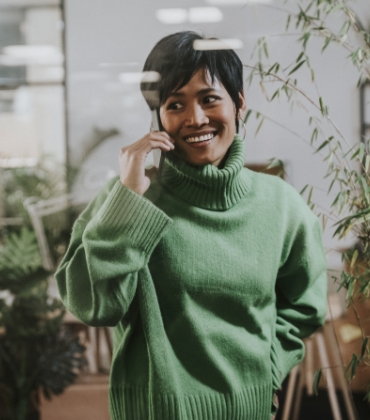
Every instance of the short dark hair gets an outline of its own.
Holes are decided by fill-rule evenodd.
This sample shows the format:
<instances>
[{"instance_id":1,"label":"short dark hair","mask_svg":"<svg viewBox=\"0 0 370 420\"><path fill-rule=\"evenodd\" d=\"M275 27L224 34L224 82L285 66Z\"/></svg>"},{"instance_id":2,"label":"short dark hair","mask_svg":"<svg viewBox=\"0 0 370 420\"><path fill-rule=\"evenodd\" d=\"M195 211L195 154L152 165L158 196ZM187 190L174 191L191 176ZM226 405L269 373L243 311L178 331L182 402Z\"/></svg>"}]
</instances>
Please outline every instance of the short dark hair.
<instances>
[{"instance_id":1,"label":"short dark hair","mask_svg":"<svg viewBox=\"0 0 370 420\"><path fill-rule=\"evenodd\" d=\"M215 38L206 38L193 31L185 31L172 34L163 38L157 43L149 54L143 68L143 72L153 71L158 72L161 76L159 82L155 83L141 83L141 91L155 90L159 90L159 101L161 106L172 92L178 90L187 84L196 72L202 68L206 68L213 83L215 78L220 81L227 91L234 103L236 108L236 128L238 129L239 94L243 89L243 66L240 59L236 53L232 49L216 50L195 50L193 46L195 40L217 39Z\"/></svg>"}]
</instances>

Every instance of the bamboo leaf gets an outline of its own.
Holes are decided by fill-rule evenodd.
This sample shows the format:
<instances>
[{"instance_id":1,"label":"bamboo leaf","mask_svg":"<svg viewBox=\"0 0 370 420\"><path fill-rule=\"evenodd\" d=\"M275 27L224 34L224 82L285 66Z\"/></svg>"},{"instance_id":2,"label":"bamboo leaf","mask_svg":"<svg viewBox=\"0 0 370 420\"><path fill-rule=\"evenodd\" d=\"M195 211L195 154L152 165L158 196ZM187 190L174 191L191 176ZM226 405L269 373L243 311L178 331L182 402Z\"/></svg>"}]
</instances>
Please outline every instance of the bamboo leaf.
<instances>
[{"instance_id":1,"label":"bamboo leaf","mask_svg":"<svg viewBox=\"0 0 370 420\"><path fill-rule=\"evenodd\" d=\"M327 110L323 103L322 97L319 97L319 102L320 108L322 115L326 115L326 110Z\"/></svg>"},{"instance_id":2,"label":"bamboo leaf","mask_svg":"<svg viewBox=\"0 0 370 420\"><path fill-rule=\"evenodd\" d=\"M298 64L289 72L288 76L289 76L300 68L306 61L307 60L303 60Z\"/></svg>"},{"instance_id":3,"label":"bamboo leaf","mask_svg":"<svg viewBox=\"0 0 370 420\"><path fill-rule=\"evenodd\" d=\"M366 209L359 211L350 216L344 218L335 224L334 226L345 223L348 223L354 219L358 219L370 213L370 208L366 208ZM346 193L343 191L338 194L338 195L341 194Z\"/></svg>"},{"instance_id":4,"label":"bamboo leaf","mask_svg":"<svg viewBox=\"0 0 370 420\"><path fill-rule=\"evenodd\" d=\"M351 261L350 267L353 268L354 264L355 264L358 257L358 253L359 254L357 249L356 249L353 254Z\"/></svg>"},{"instance_id":5,"label":"bamboo leaf","mask_svg":"<svg viewBox=\"0 0 370 420\"><path fill-rule=\"evenodd\" d=\"M334 178L331 183L328 190L328 192L329 194L336 180L336 178Z\"/></svg>"},{"instance_id":6,"label":"bamboo leaf","mask_svg":"<svg viewBox=\"0 0 370 420\"><path fill-rule=\"evenodd\" d=\"M259 82L262 93L267 100L269 100L264 84L262 81Z\"/></svg>"},{"instance_id":7,"label":"bamboo leaf","mask_svg":"<svg viewBox=\"0 0 370 420\"><path fill-rule=\"evenodd\" d=\"M291 15L288 15L286 26L285 30L288 31L290 24L291 19Z\"/></svg>"},{"instance_id":8,"label":"bamboo leaf","mask_svg":"<svg viewBox=\"0 0 370 420\"><path fill-rule=\"evenodd\" d=\"M250 115L251 115L252 111L253 110L248 110L244 118L244 123L246 124Z\"/></svg>"},{"instance_id":9,"label":"bamboo leaf","mask_svg":"<svg viewBox=\"0 0 370 420\"><path fill-rule=\"evenodd\" d=\"M267 44L266 38L264 38L263 43L263 48L266 58L269 58L269 56Z\"/></svg>"},{"instance_id":10,"label":"bamboo leaf","mask_svg":"<svg viewBox=\"0 0 370 420\"><path fill-rule=\"evenodd\" d=\"M304 55L304 51L302 51L299 55L296 60L296 64L297 63L301 60Z\"/></svg>"},{"instance_id":11,"label":"bamboo leaf","mask_svg":"<svg viewBox=\"0 0 370 420\"><path fill-rule=\"evenodd\" d=\"M308 197L307 202L307 204L310 204L311 202L312 195L313 191L313 187L311 186Z\"/></svg>"},{"instance_id":12,"label":"bamboo leaf","mask_svg":"<svg viewBox=\"0 0 370 420\"><path fill-rule=\"evenodd\" d=\"M329 140L325 140L318 148L319 149L316 149L315 153L317 153L329 144Z\"/></svg>"},{"instance_id":13,"label":"bamboo leaf","mask_svg":"<svg viewBox=\"0 0 370 420\"><path fill-rule=\"evenodd\" d=\"M354 277L349 283L348 286L347 292L346 299L349 305L350 302L354 291L355 281Z\"/></svg>"},{"instance_id":14,"label":"bamboo leaf","mask_svg":"<svg viewBox=\"0 0 370 420\"><path fill-rule=\"evenodd\" d=\"M260 122L255 132L255 135L256 137L259 132L262 126L265 119L264 117L263 117Z\"/></svg>"},{"instance_id":15,"label":"bamboo leaf","mask_svg":"<svg viewBox=\"0 0 370 420\"><path fill-rule=\"evenodd\" d=\"M367 349L368 339L370 338L366 337L365 338L362 345L361 352L361 359L363 358Z\"/></svg>"},{"instance_id":16,"label":"bamboo leaf","mask_svg":"<svg viewBox=\"0 0 370 420\"><path fill-rule=\"evenodd\" d=\"M271 103L276 96L281 96L279 95L280 93L280 88L276 90L272 96L270 100Z\"/></svg>"},{"instance_id":17,"label":"bamboo leaf","mask_svg":"<svg viewBox=\"0 0 370 420\"><path fill-rule=\"evenodd\" d=\"M308 187L310 185L306 184L300 192L300 195L303 195L305 191Z\"/></svg>"},{"instance_id":18,"label":"bamboo leaf","mask_svg":"<svg viewBox=\"0 0 370 420\"><path fill-rule=\"evenodd\" d=\"M365 164L365 172L368 173L370 164L370 155L366 155Z\"/></svg>"},{"instance_id":19,"label":"bamboo leaf","mask_svg":"<svg viewBox=\"0 0 370 420\"><path fill-rule=\"evenodd\" d=\"M326 37L325 40L324 44L322 48L321 52L325 52L324 51L328 46L332 40L333 39L332 36L328 36L330 37Z\"/></svg>"},{"instance_id":20,"label":"bamboo leaf","mask_svg":"<svg viewBox=\"0 0 370 420\"><path fill-rule=\"evenodd\" d=\"M309 38L310 40L311 34L311 32L305 32L301 38L300 37L300 41L302 41L302 45L305 51Z\"/></svg>"},{"instance_id":21,"label":"bamboo leaf","mask_svg":"<svg viewBox=\"0 0 370 420\"><path fill-rule=\"evenodd\" d=\"M322 369L317 369L315 372L313 382L313 390L316 396L317 394L318 396L318 390L321 378L322 378Z\"/></svg>"},{"instance_id":22,"label":"bamboo leaf","mask_svg":"<svg viewBox=\"0 0 370 420\"><path fill-rule=\"evenodd\" d=\"M327 222L328 219L326 215L324 214L322 214L322 227L325 232L326 228Z\"/></svg>"},{"instance_id":23,"label":"bamboo leaf","mask_svg":"<svg viewBox=\"0 0 370 420\"><path fill-rule=\"evenodd\" d=\"M351 157L351 161L352 160L360 154L360 149L359 147Z\"/></svg>"},{"instance_id":24,"label":"bamboo leaf","mask_svg":"<svg viewBox=\"0 0 370 420\"><path fill-rule=\"evenodd\" d=\"M315 78L315 74L314 69L311 68L310 72L311 70L311 81L314 82Z\"/></svg>"},{"instance_id":25,"label":"bamboo leaf","mask_svg":"<svg viewBox=\"0 0 370 420\"><path fill-rule=\"evenodd\" d=\"M363 191L364 194L363 195L368 205L369 205L369 201L368 192L369 188L367 184L366 180L364 176L360 175L359 178L358 178L361 184Z\"/></svg>"},{"instance_id":26,"label":"bamboo leaf","mask_svg":"<svg viewBox=\"0 0 370 420\"><path fill-rule=\"evenodd\" d=\"M365 151L365 147L364 143L361 142L360 147L360 149L359 158L362 163L363 160Z\"/></svg>"},{"instance_id":27,"label":"bamboo leaf","mask_svg":"<svg viewBox=\"0 0 370 420\"><path fill-rule=\"evenodd\" d=\"M349 380L351 381L355 376L358 364L359 364L359 359L357 355L353 353L352 358L348 366L347 365L346 373L350 370Z\"/></svg>"},{"instance_id":28,"label":"bamboo leaf","mask_svg":"<svg viewBox=\"0 0 370 420\"><path fill-rule=\"evenodd\" d=\"M316 139L317 141L318 135L318 129L319 128L315 127L312 133L310 142L311 144L311 146Z\"/></svg>"},{"instance_id":29,"label":"bamboo leaf","mask_svg":"<svg viewBox=\"0 0 370 420\"><path fill-rule=\"evenodd\" d=\"M273 71L275 67L278 63L274 63L268 70L266 74L266 75L270 75L272 71Z\"/></svg>"}]
</instances>

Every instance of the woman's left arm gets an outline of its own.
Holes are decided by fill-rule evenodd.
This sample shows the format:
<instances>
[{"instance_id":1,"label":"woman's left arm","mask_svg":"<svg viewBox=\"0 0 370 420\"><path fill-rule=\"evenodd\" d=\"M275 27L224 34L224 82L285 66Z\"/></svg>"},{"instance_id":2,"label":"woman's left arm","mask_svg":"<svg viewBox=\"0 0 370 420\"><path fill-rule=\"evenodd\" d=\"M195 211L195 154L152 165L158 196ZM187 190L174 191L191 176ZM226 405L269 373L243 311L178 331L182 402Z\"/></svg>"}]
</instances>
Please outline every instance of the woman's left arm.
<instances>
[{"instance_id":1,"label":"woman's left arm","mask_svg":"<svg viewBox=\"0 0 370 420\"><path fill-rule=\"evenodd\" d=\"M309 336L324 323L327 309L327 284L326 261L325 253L323 248L321 231L318 219L302 201L300 208L295 208L289 222L282 255L282 262L276 282L276 307L277 313L275 331L276 336L273 345L273 353L274 365L277 370L274 374L274 384L277 389L282 381L292 368L304 358L304 344L302 339Z\"/></svg>"}]
</instances>

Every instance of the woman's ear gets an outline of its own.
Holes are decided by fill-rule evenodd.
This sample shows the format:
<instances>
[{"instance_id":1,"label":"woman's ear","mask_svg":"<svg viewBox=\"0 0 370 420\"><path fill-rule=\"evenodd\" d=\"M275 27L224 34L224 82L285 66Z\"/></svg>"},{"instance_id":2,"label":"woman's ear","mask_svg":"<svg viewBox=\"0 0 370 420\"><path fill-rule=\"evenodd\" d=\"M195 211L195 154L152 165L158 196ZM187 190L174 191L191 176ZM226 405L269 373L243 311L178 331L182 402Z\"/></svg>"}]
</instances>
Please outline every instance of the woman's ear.
<instances>
[{"instance_id":1,"label":"woman's ear","mask_svg":"<svg viewBox=\"0 0 370 420\"><path fill-rule=\"evenodd\" d=\"M243 90L239 92L239 117L242 118L247 108L246 100L245 99L244 90Z\"/></svg>"}]
</instances>

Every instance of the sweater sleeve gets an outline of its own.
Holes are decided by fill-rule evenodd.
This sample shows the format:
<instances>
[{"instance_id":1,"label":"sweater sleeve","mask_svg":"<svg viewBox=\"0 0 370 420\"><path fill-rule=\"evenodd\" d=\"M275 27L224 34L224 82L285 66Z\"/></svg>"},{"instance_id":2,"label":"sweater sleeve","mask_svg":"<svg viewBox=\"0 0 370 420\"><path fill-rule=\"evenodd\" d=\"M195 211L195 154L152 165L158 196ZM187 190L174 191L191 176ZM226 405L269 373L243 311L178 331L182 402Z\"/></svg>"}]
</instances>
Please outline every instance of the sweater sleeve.
<instances>
[{"instance_id":1,"label":"sweater sleeve","mask_svg":"<svg viewBox=\"0 0 370 420\"><path fill-rule=\"evenodd\" d=\"M326 260L322 242L322 236L318 218L311 212L303 201L298 196L300 202L293 208L294 214L290 214L285 242L283 249L282 261L276 283L276 307L277 313L274 339L272 349L274 389L279 389L283 380L293 367L303 359L305 350L302 339L309 336L324 323L327 309L327 285Z\"/></svg>"},{"instance_id":2,"label":"sweater sleeve","mask_svg":"<svg viewBox=\"0 0 370 420\"><path fill-rule=\"evenodd\" d=\"M89 325L98 326L114 326L122 319L127 312L135 294L137 283L137 274L148 262L150 255L171 222L170 218L148 200L125 187L118 180L113 180L107 186L86 209L75 222L72 232L71 240L67 251L55 275L61 297L67 309L83 322Z\"/></svg>"}]
</instances>

